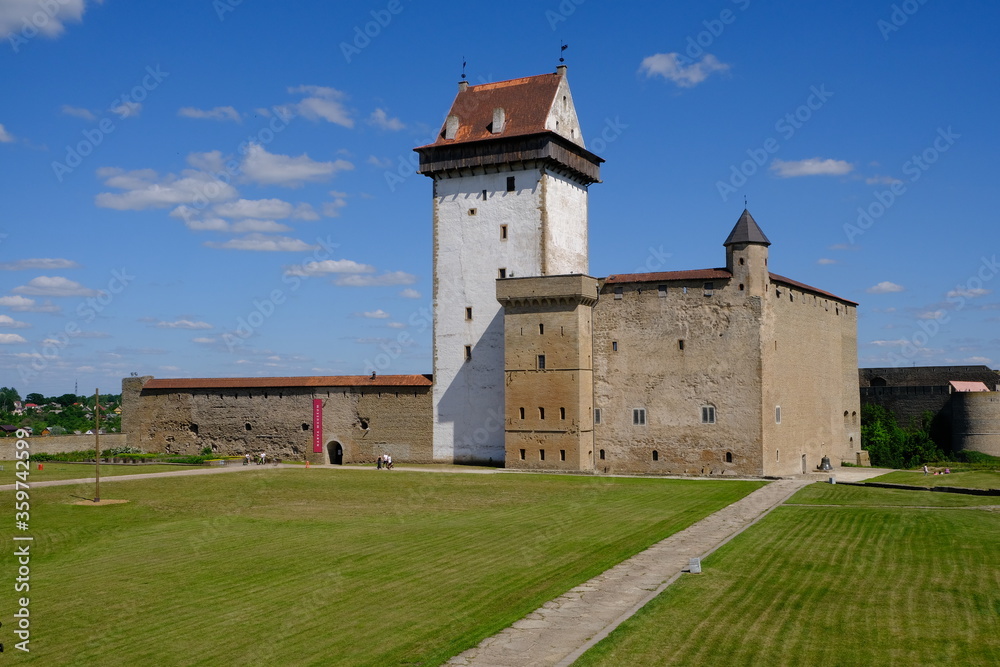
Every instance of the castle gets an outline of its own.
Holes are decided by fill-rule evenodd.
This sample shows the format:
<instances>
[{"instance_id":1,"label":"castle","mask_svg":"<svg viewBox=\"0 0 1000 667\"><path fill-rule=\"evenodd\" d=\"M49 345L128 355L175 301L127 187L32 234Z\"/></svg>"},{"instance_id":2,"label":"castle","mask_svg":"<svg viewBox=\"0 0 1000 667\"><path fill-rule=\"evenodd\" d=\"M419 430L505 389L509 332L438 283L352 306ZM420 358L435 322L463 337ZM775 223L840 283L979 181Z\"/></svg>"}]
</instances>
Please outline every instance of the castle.
<instances>
[{"instance_id":1,"label":"castle","mask_svg":"<svg viewBox=\"0 0 1000 667\"><path fill-rule=\"evenodd\" d=\"M147 376L123 379L123 428L132 444L146 449L192 452L208 446L225 455L264 450L275 456L333 463L365 462L386 451L399 462L501 462L508 468L572 471L784 476L817 468L823 456L853 462L860 449L856 303L770 272L768 262L770 241L746 209L724 241L725 267L595 278L588 275L588 187L600 181L601 158L586 149L564 66L554 73L474 86L463 81L436 141L418 148L420 172L433 180L434 326L433 375L231 379L154 379Z\"/></svg>"}]
</instances>

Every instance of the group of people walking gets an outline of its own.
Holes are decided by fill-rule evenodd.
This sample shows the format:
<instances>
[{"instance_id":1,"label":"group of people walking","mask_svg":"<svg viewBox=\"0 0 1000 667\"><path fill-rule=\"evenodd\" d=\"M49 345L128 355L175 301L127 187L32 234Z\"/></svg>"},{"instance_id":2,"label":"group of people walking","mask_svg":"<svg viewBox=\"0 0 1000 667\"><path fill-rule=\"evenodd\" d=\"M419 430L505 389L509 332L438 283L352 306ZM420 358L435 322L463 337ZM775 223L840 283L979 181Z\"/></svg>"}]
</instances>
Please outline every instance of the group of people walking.
<instances>
[{"instance_id":1,"label":"group of people walking","mask_svg":"<svg viewBox=\"0 0 1000 667\"><path fill-rule=\"evenodd\" d=\"M381 454L377 459L377 468L380 469L384 468L388 470L392 469L393 465L392 458L389 454Z\"/></svg>"}]
</instances>

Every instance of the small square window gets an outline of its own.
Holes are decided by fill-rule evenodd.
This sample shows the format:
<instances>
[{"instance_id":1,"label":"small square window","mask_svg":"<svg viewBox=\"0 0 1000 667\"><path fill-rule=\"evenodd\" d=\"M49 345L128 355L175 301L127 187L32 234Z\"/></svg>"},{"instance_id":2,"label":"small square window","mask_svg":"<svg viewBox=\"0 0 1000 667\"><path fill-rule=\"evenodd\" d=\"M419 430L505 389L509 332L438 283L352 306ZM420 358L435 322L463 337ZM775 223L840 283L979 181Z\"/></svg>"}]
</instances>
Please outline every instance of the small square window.
<instances>
[{"instance_id":1,"label":"small square window","mask_svg":"<svg viewBox=\"0 0 1000 667\"><path fill-rule=\"evenodd\" d=\"M614 299L619 300L623 298L623 288L621 287L616 287L614 290Z\"/></svg>"},{"instance_id":2,"label":"small square window","mask_svg":"<svg viewBox=\"0 0 1000 667\"><path fill-rule=\"evenodd\" d=\"M659 297L666 297L667 295L667 286L665 285L658 285L658 289L657 287Z\"/></svg>"},{"instance_id":3,"label":"small square window","mask_svg":"<svg viewBox=\"0 0 1000 667\"><path fill-rule=\"evenodd\" d=\"M511 176L506 178L506 188L507 192L514 192L516 188L515 185L515 176Z\"/></svg>"},{"instance_id":4,"label":"small square window","mask_svg":"<svg viewBox=\"0 0 1000 667\"><path fill-rule=\"evenodd\" d=\"M471 216L476 216L478 212L476 208L470 208L468 211L468 215Z\"/></svg>"},{"instance_id":5,"label":"small square window","mask_svg":"<svg viewBox=\"0 0 1000 667\"><path fill-rule=\"evenodd\" d=\"M506 277L506 268L499 268L498 271L498 275L499 279L505 279Z\"/></svg>"},{"instance_id":6,"label":"small square window","mask_svg":"<svg viewBox=\"0 0 1000 667\"><path fill-rule=\"evenodd\" d=\"M500 239L504 241L508 239L508 226L505 224L500 225Z\"/></svg>"},{"instance_id":7,"label":"small square window","mask_svg":"<svg viewBox=\"0 0 1000 667\"><path fill-rule=\"evenodd\" d=\"M468 320L472 320L472 311L473 311L472 307L466 307L465 310L465 319Z\"/></svg>"},{"instance_id":8,"label":"small square window","mask_svg":"<svg viewBox=\"0 0 1000 667\"><path fill-rule=\"evenodd\" d=\"M544 370L546 367L546 362L545 355L537 355L537 366L539 370Z\"/></svg>"},{"instance_id":9,"label":"small square window","mask_svg":"<svg viewBox=\"0 0 1000 667\"><path fill-rule=\"evenodd\" d=\"M701 419L702 423L709 424L714 424L716 420L715 406L703 406L701 413Z\"/></svg>"},{"instance_id":10,"label":"small square window","mask_svg":"<svg viewBox=\"0 0 1000 667\"><path fill-rule=\"evenodd\" d=\"M646 425L646 409L633 409L633 425Z\"/></svg>"},{"instance_id":11,"label":"small square window","mask_svg":"<svg viewBox=\"0 0 1000 667\"><path fill-rule=\"evenodd\" d=\"M595 408L594 411L594 423L597 424L601 424L601 409L599 408Z\"/></svg>"},{"instance_id":12,"label":"small square window","mask_svg":"<svg viewBox=\"0 0 1000 667\"><path fill-rule=\"evenodd\" d=\"M471 345L468 345L464 346L464 355L465 361L470 361L472 357L472 347Z\"/></svg>"}]
</instances>

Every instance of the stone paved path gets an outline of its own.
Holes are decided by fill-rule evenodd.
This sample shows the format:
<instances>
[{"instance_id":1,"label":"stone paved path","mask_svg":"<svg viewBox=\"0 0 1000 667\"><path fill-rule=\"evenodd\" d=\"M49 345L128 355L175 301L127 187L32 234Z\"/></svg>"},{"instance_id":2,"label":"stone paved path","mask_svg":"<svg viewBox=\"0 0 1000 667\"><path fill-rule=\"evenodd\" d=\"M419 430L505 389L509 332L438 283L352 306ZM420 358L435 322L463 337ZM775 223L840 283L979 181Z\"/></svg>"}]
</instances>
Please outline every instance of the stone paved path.
<instances>
[{"instance_id":1,"label":"stone paved path","mask_svg":"<svg viewBox=\"0 0 1000 667\"><path fill-rule=\"evenodd\" d=\"M803 487L817 479L784 479L772 483L683 530L549 602L501 632L484 640L478 646L450 659L449 665L485 666L568 665L677 579L688 566L690 557L704 557L752 524Z\"/></svg>"}]
</instances>

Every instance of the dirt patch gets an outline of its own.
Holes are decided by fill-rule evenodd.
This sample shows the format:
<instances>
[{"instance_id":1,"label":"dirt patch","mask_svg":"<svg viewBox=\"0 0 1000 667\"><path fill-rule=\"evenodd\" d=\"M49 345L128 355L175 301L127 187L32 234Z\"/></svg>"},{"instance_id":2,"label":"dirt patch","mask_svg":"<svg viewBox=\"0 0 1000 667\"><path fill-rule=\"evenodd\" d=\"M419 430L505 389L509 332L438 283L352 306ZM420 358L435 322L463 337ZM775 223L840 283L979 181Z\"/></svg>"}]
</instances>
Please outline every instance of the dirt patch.
<instances>
[{"instance_id":1,"label":"dirt patch","mask_svg":"<svg viewBox=\"0 0 1000 667\"><path fill-rule=\"evenodd\" d=\"M93 506L100 506L129 503L129 500L117 499L102 499L98 501L88 500L80 500L75 502L74 505Z\"/></svg>"}]
</instances>

